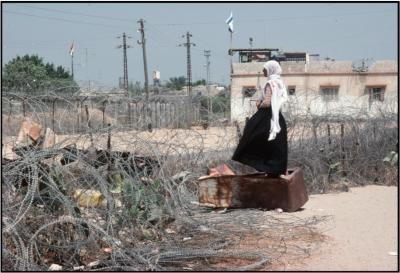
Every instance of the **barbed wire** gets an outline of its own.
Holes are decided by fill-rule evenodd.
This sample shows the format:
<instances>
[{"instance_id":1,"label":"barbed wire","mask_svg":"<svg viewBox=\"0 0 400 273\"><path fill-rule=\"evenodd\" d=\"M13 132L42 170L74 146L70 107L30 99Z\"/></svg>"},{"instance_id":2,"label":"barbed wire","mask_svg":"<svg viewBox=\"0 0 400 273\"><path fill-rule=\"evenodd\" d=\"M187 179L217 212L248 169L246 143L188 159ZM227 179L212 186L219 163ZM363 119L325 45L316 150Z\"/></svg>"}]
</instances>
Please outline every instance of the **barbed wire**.
<instances>
[{"instance_id":1,"label":"barbed wire","mask_svg":"<svg viewBox=\"0 0 400 273\"><path fill-rule=\"evenodd\" d=\"M321 233L321 224L333 222L330 216L303 219L260 210L235 210L222 214L191 204L197 200L197 178L205 174L209 168L220 162L236 164L229 160L236 146L244 124L231 125L222 113L208 113L206 109L198 109L197 117L193 106L186 110L194 115L194 124L188 124L185 105L171 99L157 97L147 106L153 111L151 117L145 115L143 98L99 99L73 98L52 93L45 96L16 96L3 96L2 121L2 172L3 270L48 270L51 263L60 264L66 271L81 266L86 270L200 270L209 269L247 270L271 268L282 264L283 260L305 258L325 238ZM359 109L360 116L346 111L334 116L318 116L308 112L299 115L284 113L288 124L289 167L302 167L309 194L371 183L390 185L397 184L398 165L382 160L392 151L398 152L398 138L397 115L385 107L372 117L367 114L368 109ZM43 148L41 140L23 143L17 135L21 122L28 119L42 125L42 133L48 127L57 133L54 145ZM165 108L158 109L158 120L153 112L164 103ZM137 108L131 105L129 116L128 103L138 103ZM289 107L291 113L297 113L294 104ZM167 107L176 104L176 111Z\"/></svg>"}]
</instances>

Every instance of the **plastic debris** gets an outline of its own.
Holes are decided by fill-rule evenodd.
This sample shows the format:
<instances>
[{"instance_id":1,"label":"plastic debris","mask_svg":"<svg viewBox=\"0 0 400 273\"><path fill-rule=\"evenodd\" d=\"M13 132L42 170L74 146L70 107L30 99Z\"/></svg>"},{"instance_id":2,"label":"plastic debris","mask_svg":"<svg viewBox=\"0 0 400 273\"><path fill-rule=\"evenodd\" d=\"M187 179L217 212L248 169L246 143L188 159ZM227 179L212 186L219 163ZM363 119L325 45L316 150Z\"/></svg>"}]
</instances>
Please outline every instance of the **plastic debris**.
<instances>
[{"instance_id":1,"label":"plastic debris","mask_svg":"<svg viewBox=\"0 0 400 273\"><path fill-rule=\"evenodd\" d=\"M199 230L205 232L210 230L208 227L201 225L199 226Z\"/></svg>"},{"instance_id":2,"label":"plastic debris","mask_svg":"<svg viewBox=\"0 0 400 273\"><path fill-rule=\"evenodd\" d=\"M91 262L86 266L90 267L94 267L99 265L100 263L100 261L98 260L96 261Z\"/></svg>"},{"instance_id":3,"label":"plastic debris","mask_svg":"<svg viewBox=\"0 0 400 273\"><path fill-rule=\"evenodd\" d=\"M49 271L61 271L63 268L61 265L55 264L51 264L49 268Z\"/></svg>"},{"instance_id":4,"label":"plastic debris","mask_svg":"<svg viewBox=\"0 0 400 273\"><path fill-rule=\"evenodd\" d=\"M181 172L176 174L170 179L178 181L183 181L187 180L187 179L191 174L191 172L187 171L183 171Z\"/></svg>"},{"instance_id":5,"label":"plastic debris","mask_svg":"<svg viewBox=\"0 0 400 273\"><path fill-rule=\"evenodd\" d=\"M112 253L112 248L110 247L105 247L101 249L103 252L108 253Z\"/></svg>"},{"instance_id":6,"label":"plastic debris","mask_svg":"<svg viewBox=\"0 0 400 273\"><path fill-rule=\"evenodd\" d=\"M165 231L166 233L170 234L174 234L177 232L169 228L166 228Z\"/></svg>"},{"instance_id":7,"label":"plastic debris","mask_svg":"<svg viewBox=\"0 0 400 273\"><path fill-rule=\"evenodd\" d=\"M77 202L80 207L99 207L104 199L104 197L100 191L94 190L93 190L78 189L74 191L73 196L74 198Z\"/></svg>"}]
</instances>

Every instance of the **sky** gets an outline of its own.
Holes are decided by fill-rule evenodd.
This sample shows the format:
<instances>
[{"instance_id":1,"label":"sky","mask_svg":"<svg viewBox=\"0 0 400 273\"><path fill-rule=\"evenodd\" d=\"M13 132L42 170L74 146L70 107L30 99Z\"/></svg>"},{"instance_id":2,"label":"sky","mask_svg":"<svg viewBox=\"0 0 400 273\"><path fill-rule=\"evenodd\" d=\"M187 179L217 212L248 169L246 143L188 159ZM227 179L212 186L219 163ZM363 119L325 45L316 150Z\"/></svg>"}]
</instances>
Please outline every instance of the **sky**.
<instances>
[{"instance_id":1,"label":"sky","mask_svg":"<svg viewBox=\"0 0 400 273\"><path fill-rule=\"evenodd\" d=\"M229 85L230 59L228 52L230 45L230 35L225 21L232 11L234 30L232 47L237 48L249 48L249 38L253 37L253 48L278 48L284 51L300 51L340 60L359 61L365 57L371 60L398 59L397 3L198 3L16 3L2 3L2 67L17 55L36 54L43 57L44 61L64 66L69 71L71 66L70 46L73 40L75 45L74 64L74 77L79 82L91 80L102 86L112 87L118 85L118 79L123 76L123 51L116 47L122 43L122 38L116 38L124 33L131 37L127 43L133 47L128 49L128 80L133 82L140 81L143 85L144 77L142 48L137 42L140 38L138 19L145 19L144 23L148 69L150 84L152 70L159 70L163 82L171 77L186 76L186 48L179 45L187 41L182 37L188 30L192 34L191 41L196 45L191 47L192 75L193 81L206 78L206 72L204 50L211 50L210 73L212 82Z\"/></svg>"}]
</instances>

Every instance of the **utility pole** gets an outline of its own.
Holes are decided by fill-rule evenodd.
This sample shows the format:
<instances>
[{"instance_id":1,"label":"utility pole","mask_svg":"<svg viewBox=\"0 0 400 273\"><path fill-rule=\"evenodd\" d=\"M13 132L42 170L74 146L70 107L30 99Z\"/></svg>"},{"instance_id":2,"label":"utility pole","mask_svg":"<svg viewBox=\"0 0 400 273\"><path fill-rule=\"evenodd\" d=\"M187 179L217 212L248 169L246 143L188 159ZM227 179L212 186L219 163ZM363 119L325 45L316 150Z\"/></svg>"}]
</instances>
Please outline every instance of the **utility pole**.
<instances>
[{"instance_id":1,"label":"utility pole","mask_svg":"<svg viewBox=\"0 0 400 273\"><path fill-rule=\"evenodd\" d=\"M209 101L208 106L209 106L208 109L210 115L212 112L212 102L210 92L210 59L209 61L210 55L210 50L204 50L204 55L206 58L206 67L207 71L206 76L207 92Z\"/></svg>"},{"instance_id":2,"label":"utility pole","mask_svg":"<svg viewBox=\"0 0 400 273\"><path fill-rule=\"evenodd\" d=\"M128 76L127 57L127 48L128 48L132 47L126 43L126 37L131 38L130 36L126 36L126 35L124 32L122 36L123 40L123 44L116 47L119 48L123 48L123 63L124 81L124 88L127 92L128 90ZM121 36L116 37L119 38L121 38Z\"/></svg>"},{"instance_id":3,"label":"utility pole","mask_svg":"<svg viewBox=\"0 0 400 273\"><path fill-rule=\"evenodd\" d=\"M178 46L185 46L187 49L187 83L188 99L188 103L187 107L191 106L192 99L192 95L191 76L191 59L190 48L191 46L195 46L195 44L190 42L190 37L192 37L192 36L188 31L186 34L186 39L186 43L181 44ZM188 117L188 125L190 128L191 120L191 113L192 113L191 109L189 109L187 117ZM184 39L185 35L182 35L182 39L183 37Z\"/></svg>"},{"instance_id":4,"label":"utility pole","mask_svg":"<svg viewBox=\"0 0 400 273\"><path fill-rule=\"evenodd\" d=\"M151 108L150 110L148 106L149 100L149 96L148 79L147 66L146 51L145 42L146 44L144 29L144 21L145 20L141 19L137 22L141 25L140 26L139 30L141 34L141 41L137 41L138 44L142 46L143 55L144 73L145 80L144 82L144 86L146 94L145 107L145 114L147 122L147 127L150 132L152 128L151 118L147 118L152 115L151 114Z\"/></svg>"},{"instance_id":5,"label":"utility pole","mask_svg":"<svg viewBox=\"0 0 400 273\"><path fill-rule=\"evenodd\" d=\"M138 22L140 25L139 31L141 32L141 41L138 41L138 45L142 45L143 55L144 71L144 75L145 79L144 84L146 95L146 100L147 102L149 97L148 78L147 66L146 51L145 42L146 42L145 38L144 27L144 22L146 22L142 19L141 18Z\"/></svg>"}]
</instances>

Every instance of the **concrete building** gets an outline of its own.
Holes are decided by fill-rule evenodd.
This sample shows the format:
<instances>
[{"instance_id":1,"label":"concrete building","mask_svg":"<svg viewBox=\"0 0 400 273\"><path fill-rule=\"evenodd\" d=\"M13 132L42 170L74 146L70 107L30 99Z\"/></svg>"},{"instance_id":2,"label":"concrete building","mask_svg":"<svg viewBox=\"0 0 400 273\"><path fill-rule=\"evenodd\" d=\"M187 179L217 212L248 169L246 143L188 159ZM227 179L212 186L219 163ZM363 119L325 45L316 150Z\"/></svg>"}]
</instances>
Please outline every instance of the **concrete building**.
<instances>
[{"instance_id":1,"label":"concrete building","mask_svg":"<svg viewBox=\"0 0 400 273\"><path fill-rule=\"evenodd\" d=\"M193 86L192 89L194 94L200 93L203 96L208 96L212 97L218 95L220 92L225 90L225 88L220 86L216 84L210 84L210 89L208 93L207 86L205 85Z\"/></svg>"},{"instance_id":2,"label":"concrete building","mask_svg":"<svg viewBox=\"0 0 400 273\"><path fill-rule=\"evenodd\" d=\"M279 53L274 56L280 63L283 71L281 75L287 87L289 98L282 111L300 115L308 114L313 115L346 115L361 116L365 119L383 112L398 113L398 78L397 61L389 60L382 60L376 61L368 66L355 67L351 61L320 60L316 55L310 55L306 53ZM239 50L239 62L232 63L231 86L231 121L237 121L242 122L256 111L255 102L259 96L260 88L265 85L266 79L262 74L263 64L274 55L268 52L261 58L249 58L248 50L242 54ZM260 57L260 49L256 55Z\"/></svg>"},{"instance_id":3,"label":"concrete building","mask_svg":"<svg viewBox=\"0 0 400 273\"><path fill-rule=\"evenodd\" d=\"M107 97L120 98L124 98L128 97L128 93L126 90L120 89L99 90L89 90L91 91L83 90L82 89L77 93L76 92L75 96L80 97Z\"/></svg>"}]
</instances>

